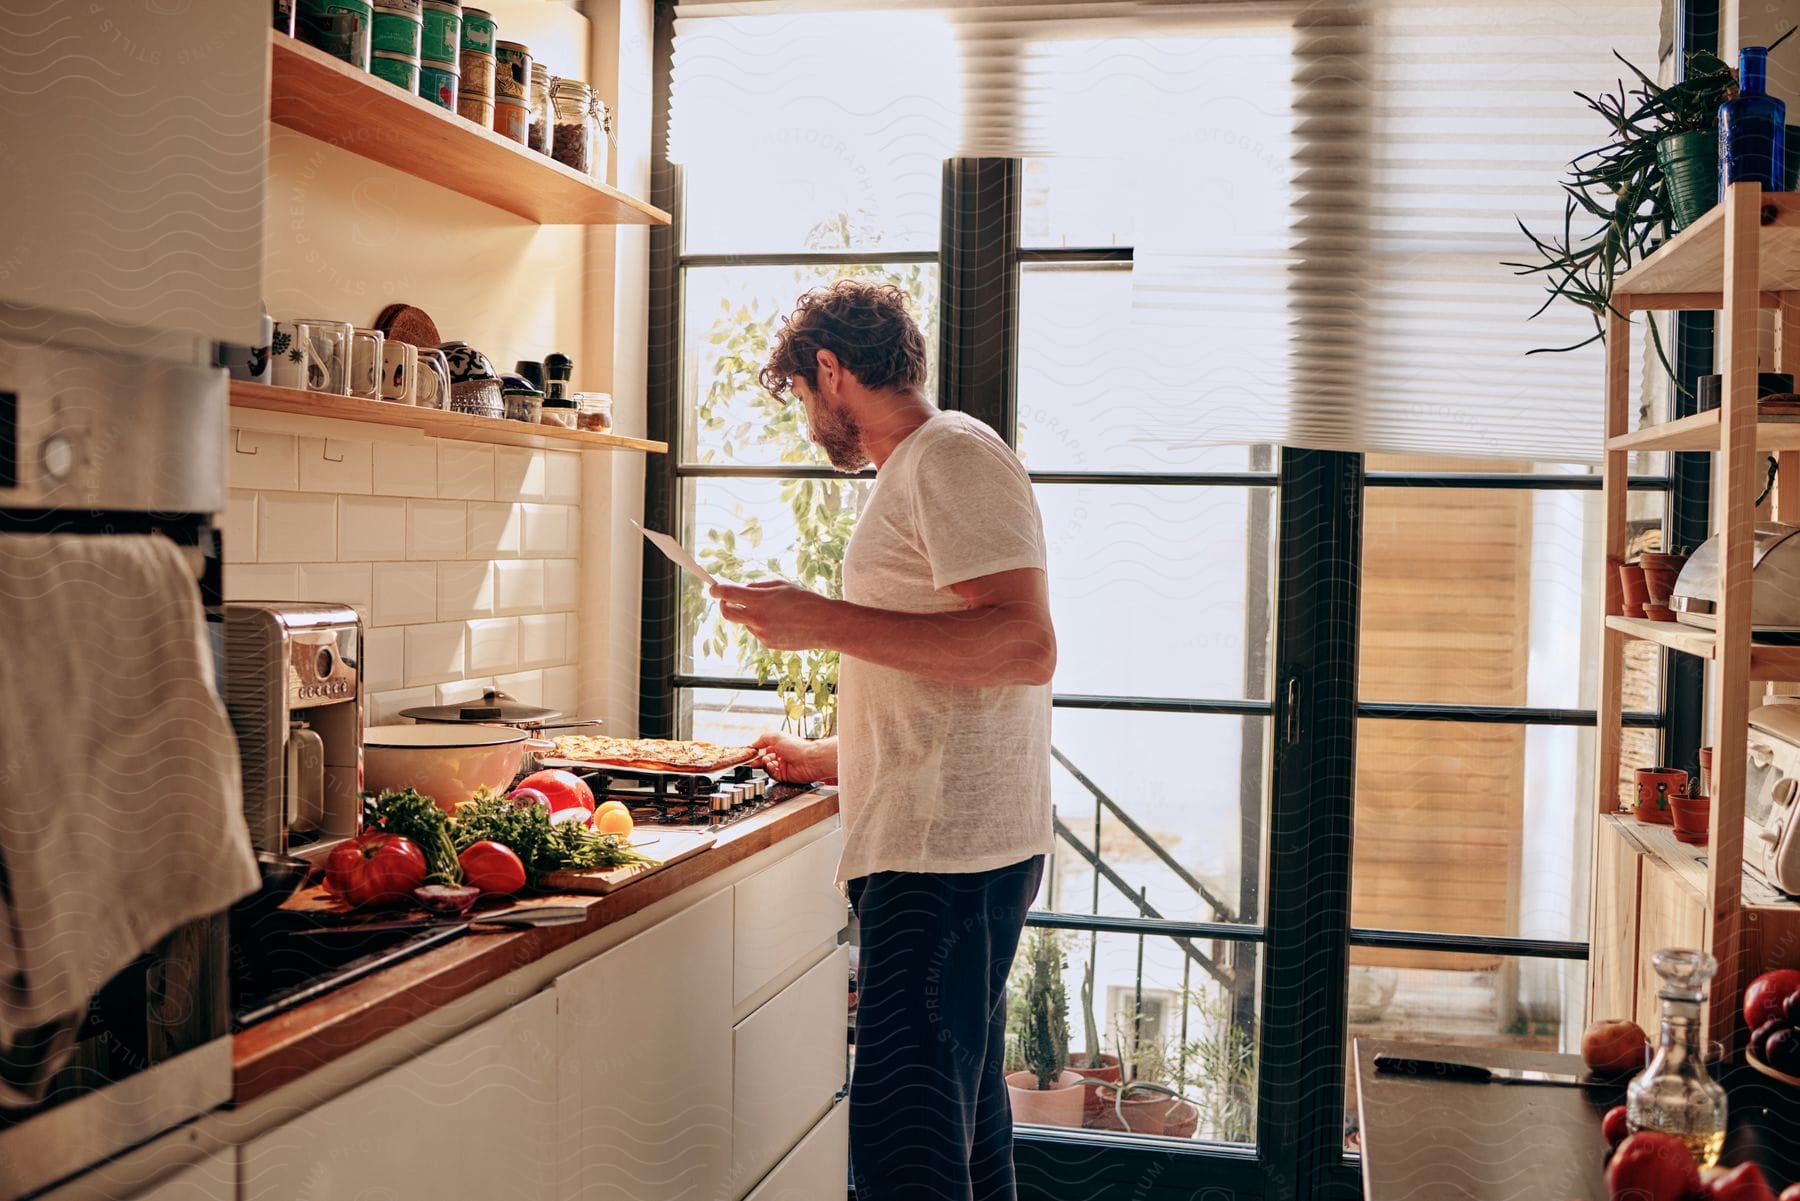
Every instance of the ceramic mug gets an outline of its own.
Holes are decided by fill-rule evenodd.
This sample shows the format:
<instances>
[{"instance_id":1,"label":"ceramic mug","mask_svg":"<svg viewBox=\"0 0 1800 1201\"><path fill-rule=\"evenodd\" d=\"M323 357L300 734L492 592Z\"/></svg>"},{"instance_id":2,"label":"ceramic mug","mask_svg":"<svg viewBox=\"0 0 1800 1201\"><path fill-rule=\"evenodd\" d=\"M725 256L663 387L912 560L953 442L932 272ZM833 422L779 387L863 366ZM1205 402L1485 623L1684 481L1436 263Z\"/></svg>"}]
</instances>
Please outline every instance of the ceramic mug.
<instances>
[{"instance_id":1,"label":"ceramic mug","mask_svg":"<svg viewBox=\"0 0 1800 1201\"><path fill-rule=\"evenodd\" d=\"M385 339L381 331L372 329L354 328L351 337L351 370L349 380L349 394L362 399L380 399L385 362L383 346Z\"/></svg>"},{"instance_id":2,"label":"ceramic mug","mask_svg":"<svg viewBox=\"0 0 1800 1201\"><path fill-rule=\"evenodd\" d=\"M449 407L451 382L449 365L445 354L442 350L421 348L418 352L416 385L413 403L419 407L444 410Z\"/></svg>"},{"instance_id":3,"label":"ceramic mug","mask_svg":"<svg viewBox=\"0 0 1800 1201\"><path fill-rule=\"evenodd\" d=\"M309 379L315 375L322 379L326 370L318 364L309 323L302 321L283 321L272 324L270 381L277 386L303 390L309 388Z\"/></svg>"},{"instance_id":4,"label":"ceramic mug","mask_svg":"<svg viewBox=\"0 0 1800 1201\"><path fill-rule=\"evenodd\" d=\"M386 340L382 346L382 376L380 384L380 400L410 405L416 403L415 391L418 383L419 365L417 348L405 342Z\"/></svg>"},{"instance_id":5,"label":"ceramic mug","mask_svg":"<svg viewBox=\"0 0 1800 1201\"><path fill-rule=\"evenodd\" d=\"M308 328L317 371L309 364L307 387L311 390L347 396L350 391L351 340L355 327L349 322L309 318L301 320Z\"/></svg>"},{"instance_id":6,"label":"ceramic mug","mask_svg":"<svg viewBox=\"0 0 1800 1201\"><path fill-rule=\"evenodd\" d=\"M227 368L231 379L265 384L270 382L270 357L274 323L267 313L261 315L259 340L254 346L221 342L217 344L216 365Z\"/></svg>"}]
</instances>

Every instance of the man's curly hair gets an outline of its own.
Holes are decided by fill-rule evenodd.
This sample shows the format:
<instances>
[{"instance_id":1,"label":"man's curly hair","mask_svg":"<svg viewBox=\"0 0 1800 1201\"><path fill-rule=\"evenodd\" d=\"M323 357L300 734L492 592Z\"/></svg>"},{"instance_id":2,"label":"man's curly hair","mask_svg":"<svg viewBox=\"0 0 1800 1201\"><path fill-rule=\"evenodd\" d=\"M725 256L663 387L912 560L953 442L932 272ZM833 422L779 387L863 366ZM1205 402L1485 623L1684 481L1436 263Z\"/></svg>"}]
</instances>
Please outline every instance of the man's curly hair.
<instances>
[{"instance_id":1,"label":"man's curly hair","mask_svg":"<svg viewBox=\"0 0 1800 1201\"><path fill-rule=\"evenodd\" d=\"M760 372L761 385L774 396L785 397L796 377L817 388L817 352L829 349L862 386L878 391L899 387L922 388L928 374L924 337L910 315L906 295L895 285L848 279L802 294L793 313L784 320L766 365Z\"/></svg>"}]
</instances>

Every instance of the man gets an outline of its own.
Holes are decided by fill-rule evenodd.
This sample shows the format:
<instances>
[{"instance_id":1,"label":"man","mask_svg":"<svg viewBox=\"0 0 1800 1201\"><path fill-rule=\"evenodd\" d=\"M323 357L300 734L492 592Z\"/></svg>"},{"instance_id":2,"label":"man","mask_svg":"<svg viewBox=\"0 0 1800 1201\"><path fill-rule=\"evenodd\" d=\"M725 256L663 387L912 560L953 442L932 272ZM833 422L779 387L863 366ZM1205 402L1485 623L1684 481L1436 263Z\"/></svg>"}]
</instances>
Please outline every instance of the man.
<instances>
[{"instance_id":1,"label":"man","mask_svg":"<svg viewBox=\"0 0 1800 1201\"><path fill-rule=\"evenodd\" d=\"M785 735L764 735L765 762L778 777L796 781L839 779L846 840L839 871L861 926L856 1061L850 1095L851 1161L860 1201L908 1198L996 1201L1015 1197L1010 1108L1002 1072L1006 978L1052 842L1049 757L1050 688L1057 650L1048 604L1043 527L1028 478L1017 457L990 429L966 415L940 412L925 398L926 346L898 288L844 280L803 296L781 331L760 380L772 394L800 397L811 437L843 473L874 465L878 476L846 553L842 602L779 581L712 589L725 614L774 649L828 648L841 652L839 738L809 742Z\"/></svg>"}]
</instances>

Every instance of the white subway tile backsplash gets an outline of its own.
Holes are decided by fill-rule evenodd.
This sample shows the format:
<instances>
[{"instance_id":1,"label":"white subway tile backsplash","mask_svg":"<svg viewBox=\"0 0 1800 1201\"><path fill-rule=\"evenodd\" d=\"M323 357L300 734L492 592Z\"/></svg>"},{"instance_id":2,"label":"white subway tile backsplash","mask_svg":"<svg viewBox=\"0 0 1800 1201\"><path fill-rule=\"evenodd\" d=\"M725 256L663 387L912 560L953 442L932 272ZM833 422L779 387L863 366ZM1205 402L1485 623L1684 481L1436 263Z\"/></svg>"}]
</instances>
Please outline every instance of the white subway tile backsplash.
<instances>
[{"instance_id":1,"label":"white subway tile backsplash","mask_svg":"<svg viewBox=\"0 0 1800 1201\"><path fill-rule=\"evenodd\" d=\"M405 630L405 660L406 682L409 687L447 682L462 677L465 666L465 629L462 622L407 626Z\"/></svg>"},{"instance_id":2,"label":"white subway tile backsplash","mask_svg":"<svg viewBox=\"0 0 1800 1201\"><path fill-rule=\"evenodd\" d=\"M470 445L446 440L438 441L438 494L440 498L484 501L494 499L494 447L485 445Z\"/></svg>"},{"instance_id":3,"label":"white subway tile backsplash","mask_svg":"<svg viewBox=\"0 0 1800 1201\"><path fill-rule=\"evenodd\" d=\"M466 506L461 502L411 500L407 502L408 514L407 557L414 560L460 559L464 557L466 545Z\"/></svg>"},{"instance_id":4,"label":"white subway tile backsplash","mask_svg":"<svg viewBox=\"0 0 1800 1201\"><path fill-rule=\"evenodd\" d=\"M376 626L405 625L434 621L437 615L438 597L436 565L429 563L394 563L373 566L373 615Z\"/></svg>"},{"instance_id":5,"label":"white subway tile backsplash","mask_svg":"<svg viewBox=\"0 0 1800 1201\"><path fill-rule=\"evenodd\" d=\"M256 492L248 490L230 489L222 531L224 560L228 563L246 563L256 561Z\"/></svg>"},{"instance_id":6,"label":"white subway tile backsplash","mask_svg":"<svg viewBox=\"0 0 1800 1201\"><path fill-rule=\"evenodd\" d=\"M337 513L335 496L294 492L263 492L258 499L258 559L263 562L329 562L336 558Z\"/></svg>"},{"instance_id":7,"label":"white subway tile backsplash","mask_svg":"<svg viewBox=\"0 0 1800 1201\"><path fill-rule=\"evenodd\" d=\"M516 557L520 554L522 518L522 506L509 503L469 503L468 508L468 529L466 553L470 558L503 558Z\"/></svg>"},{"instance_id":8,"label":"white subway tile backsplash","mask_svg":"<svg viewBox=\"0 0 1800 1201\"><path fill-rule=\"evenodd\" d=\"M569 615L561 613L547 614L528 614L518 618L517 659L520 665L528 667L550 666L566 661L566 629Z\"/></svg>"},{"instance_id":9,"label":"white subway tile backsplash","mask_svg":"<svg viewBox=\"0 0 1800 1201\"><path fill-rule=\"evenodd\" d=\"M572 610L577 606L579 599L579 562L574 559L547 560L545 567L544 608L551 611Z\"/></svg>"},{"instance_id":10,"label":"white subway tile backsplash","mask_svg":"<svg viewBox=\"0 0 1800 1201\"><path fill-rule=\"evenodd\" d=\"M417 687L399 690L376 692L367 695L365 706L365 715L369 725L405 724L399 714L406 709L437 704L435 690L430 687Z\"/></svg>"},{"instance_id":11,"label":"white subway tile backsplash","mask_svg":"<svg viewBox=\"0 0 1800 1201\"><path fill-rule=\"evenodd\" d=\"M543 705L573 714L579 706L577 669L571 665L551 668L544 670Z\"/></svg>"},{"instance_id":12,"label":"white subway tile backsplash","mask_svg":"<svg viewBox=\"0 0 1800 1201\"><path fill-rule=\"evenodd\" d=\"M407 558L407 509L405 500L386 497L344 496L339 502L338 558L342 561L393 561Z\"/></svg>"},{"instance_id":13,"label":"white subway tile backsplash","mask_svg":"<svg viewBox=\"0 0 1800 1201\"><path fill-rule=\"evenodd\" d=\"M571 506L528 503L518 506L523 511L521 553L529 557L552 558L572 558L575 552L572 515L575 511Z\"/></svg>"},{"instance_id":14,"label":"white subway tile backsplash","mask_svg":"<svg viewBox=\"0 0 1800 1201\"><path fill-rule=\"evenodd\" d=\"M514 671L520 664L520 622L530 618L500 618L467 621L466 671L490 673Z\"/></svg>"},{"instance_id":15,"label":"white subway tile backsplash","mask_svg":"<svg viewBox=\"0 0 1800 1201\"><path fill-rule=\"evenodd\" d=\"M365 693L399 688L404 685L404 631L402 627L387 627L365 628L363 645L362 680Z\"/></svg>"},{"instance_id":16,"label":"white subway tile backsplash","mask_svg":"<svg viewBox=\"0 0 1800 1201\"><path fill-rule=\"evenodd\" d=\"M356 608L367 619L372 611L372 572L369 564L306 564L299 568L301 600L346 605Z\"/></svg>"},{"instance_id":17,"label":"white subway tile backsplash","mask_svg":"<svg viewBox=\"0 0 1800 1201\"><path fill-rule=\"evenodd\" d=\"M441 705L464 705L482 698L485 692L495 686L491 677L485 678L468 678L436 686L436 704Z\"/></svg>"},{"instance_id":18,"label":"white subway tile backsplash","mask_svg":"<svg viewBox=\"0 0 1800 1201\"><path fill-rule=\"evenodd\" d=\"M369 441L354 439L301 437L298 446L298 487L304 491L368 494L371 490L372 472L372 445Z\"/></svg>"},{"instance_id":19,"label":"white subway tile backsplash","mask_svg":"<svg viewBox=\"0 0 1800 1201\"><path fill-rule=\"evenodd\" d=\"M545 452L507 447L496 447L494 459L494 486L493 499L501 501L530 500L541 500L545 498L547 469Z\"/></svg>"},{"instance_id":20,"label":"white subway tile backsplash","mask_svg":"<svg viewBox=\"0 0 1800 1201\"><path fill-rule=\"evenodd\" d=\"M547 501L572 504L578 503L580 498L580 459L577 453L551 451L546 452L545 497Z\"/></svg>"},{"instance_id":21,"label":"white subway tile backsplash","mask_svg":"<svg viewBox=\"0 0 1800 1201\"><path fill-rule=\"evenodd\" d=\"M494 681L495 686L520 703L535 706L544 706L543 672L535 670L498 675Z\"/></svg>"},{"instance_id":22,"label":"white subway tile backsplash","mask_svg":"<svg viewBox=\"0 0 1800 1201\"><path fill-rule=\"evenodd\" d=\"M502 615L523 614L542 610L544 594L544 563L539 560L520 560L516 561L498 561L493 564L495 575L495 613Z\"/></svg>"},{"instance_id":23,"label":"white subway tile backsplash","mask_svg":"<svg viewBox=\"0 0 1800 1201\"><path fill-rule=\"evenodd\" d=\"M440 622L490 616L494 610L494 565L486 561L444 562L437 564L438 600L437 616Z\"/></svg>"},{"instance_id":24,"label":"white subway tile backsplash","mask_svg":"<svg viewBox=\"0 0 1800 1201\"><path fill-rule=\"evenodd\" d=\"M224 568L223 592L226 600L270 600L291 601L299 599L298 567L292 564L274 565L227 563Z\"/></svg>"},{"instance_id":25,"label":"white subway tile backsplash","mask_svg":"<svg viewBox=\"0 0 1800 1201\"><path fill-rule=\"evenodd\" d=\"M233 429L229 462L229 482L235 487L296 491L298 487L297 462L297 441L294 435L255 430Z\"/></svg>"},{"instance_id":26,"label":"white subway tile backsplash","mask_svg":"<svg viewBox=\"0 0 1800 1201\"><path fill-rule=\"evenodd\" d=\"M372 490L378 494L431 499L437 495L437 453L435 442L401 443L374 442L373 453Z\"/></svg>"}]
</instances>

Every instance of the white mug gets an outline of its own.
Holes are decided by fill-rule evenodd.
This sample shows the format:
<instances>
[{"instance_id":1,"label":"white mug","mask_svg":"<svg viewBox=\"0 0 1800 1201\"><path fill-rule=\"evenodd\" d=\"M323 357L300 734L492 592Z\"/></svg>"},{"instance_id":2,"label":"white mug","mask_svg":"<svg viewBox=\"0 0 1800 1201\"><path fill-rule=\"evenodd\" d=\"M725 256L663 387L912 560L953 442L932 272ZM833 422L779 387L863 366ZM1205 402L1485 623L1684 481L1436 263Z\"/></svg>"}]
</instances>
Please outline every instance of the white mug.
<instances>
[{"instance_id":1,"label":"white mug","mask_svg":"<svg viewBox=\"0 0 1800 1201\"><path fill-rule=\"evenodd\" d=\"M271 382L276 386L297 389L308 389L308 378L316 359L312 342L311 327L304 321L282 321L274 323L271 338L270 366Z\"/></svg>"},{"instance_id":2,"label":"white mug","mask_svg":"<svg viewBox=\"0 0 1800 1201\"><path fill-rule=\"evenodd\" d=\"M382 394L382 382L385 364L384 351L384 335L380 330L354 328L351 338L351 369L349 383L349 395L365 399L380 399Z\"/></svg>"},{"instance_id":3,"label":"white mug","mask_svg":"<svg viewBox=\"0 0 1800 1201\"><path fill-rule=\"evenodd\" d=\"M410 405L415 403L415 393L418 382L418 350L412 344L387 339L382 346L382 376L380 384L380 399L387 401Z\"/></svg>"}]
</instances>

